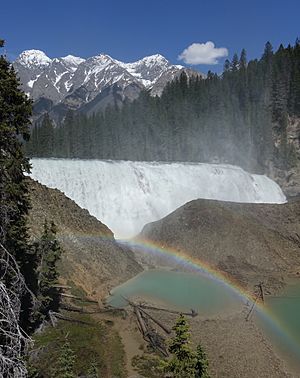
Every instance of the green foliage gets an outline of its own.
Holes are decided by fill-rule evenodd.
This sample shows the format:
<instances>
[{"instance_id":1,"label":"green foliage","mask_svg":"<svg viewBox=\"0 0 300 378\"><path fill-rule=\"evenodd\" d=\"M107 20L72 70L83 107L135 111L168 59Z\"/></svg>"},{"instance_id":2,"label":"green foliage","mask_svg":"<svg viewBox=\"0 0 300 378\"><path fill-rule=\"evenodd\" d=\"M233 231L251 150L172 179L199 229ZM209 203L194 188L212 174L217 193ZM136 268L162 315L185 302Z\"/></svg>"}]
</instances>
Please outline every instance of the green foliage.
<instances>
[{"instance_id":1,"label":"green foliage","mask_svg":"<svg viewBox=\"0 0 300 378\"><path fill-rule=\"evenodd\" d=\"M12 66L2 54L0 57L0 242L15 258L19 266L20 272L24 277L28 288L35 294L36 282L36 274L35 270L37 262L37 258L29 243L26 222L26 218L29 208L29 204L28 191L24 172L29 173L30 169L30 165L28 160L24 155L22 146L23 140L28 140L30 134L29 129L32 106L31 102L20 88L20 83ZM21 299L21 307L20 324L24 330L28 332L32 331L30 319L32 312L32 297L28 292L24 293ZM8 279L5 284L8 289L11 283ZM0 47L4 47L4 41L0 39Z\"/></svg>"},{"instance_id":2,"label":"green foliage","mask_svg":"<svg viewBox=\"0 0 300 378\"><path fill-rule=\"evenodd\" d=\"M47 316L50 310L57 311L59 306L59 294L58 290L54 285L58 283L59 272L58 271L57 264L61 256L62 250L59 242L56 237L56 226L52 221L49 225L45 220L43 233L39 241L34 243L35 252L39 259L39 264L37 268L38 279L37 286L37 297L40 304L36 314L37 319L41 320Z\"/></svg>"},{"instance_id":3,"label":"green foliage","mask_svg":"<svg viewBox=\"0 0 300 378\"><path fill-rule=\"evenodd\" d=\"M29 363L28 361L27 363L27 368L28 378L41 378L41 377L37 368Z\"/></svg>"},{"instance_id":4,"label":"green foliage","mask_svg":"<svg viewBox=\"0 0 300 378\"><path fill-rule=\"evenodd\" d=\"M141 356L137 356L139 355L134 356L132 360L132 365L137 372L143 376L149 378L161 378L163 373L162 370L163 370L161 366L161 360L156 356L149 354L144 354Z\"/></svg>"},{"instance_id":5,"label":"green foliage","mask_svg":"<svg viewBox=\"0 0 300 378\"><path fill-rule=\"evenodd\" d=\"M39 375L33 378L41 377L46 378L53 378L58 367L58 362L61 356L61 348L65 343L66 339L65 335L68 335L67 339L76 357L74 363L73 369L75 376L83 376L88 377L88 374L98 374L98 377L113 377L126 378L125 359L125 352L119 336L110 326L96 321L89 315L65 313L61 313L75 321L59 321L55 327L46 327L43 332L34 334L34 348L35 352L31 354L30 363L31 369L35 369ZM89 324L81 324L76 322L76 320L83 321Z\"/></svg>"},{"instance_id":6,"label":"green foliage","mask_svg":"<svg viewBox=\"0 0 300 378\"><path fill-rule=\"evenodd\" d=\"M53 374L53 378L75 378L74 369L74 365L76 356L75 356L74 352L71 348L70 344L67 340L62 347L60 351L60 357L59 357L57 366Z\"/></svg>"},{"instance_id":7,"label":"green foliage","mask_svg":"<svg viewBox=\"0 0 300 378\"><path fill-rule=\"evenodd\" d=\"M171 355L170 359L166 361L162 361L162 365L165 372L175 378L209 378L208 371L208 362L204 352L200 346L197 347L196 351L193 351L190 345L190 338L189 325L183 315L181 314L173 328L175 335L171 340L169 347L169 351Z\"/></svg>"},{"instance_id":8,"label":"green foliage","mask_svg":"<svg viewBox=\"0 0 300 378\"><path fill-rule=\"evenodd\" d=\"M195 377L204 378L209 378L208 369L208 362L207 357L204 351L200 345L198 345L196 349L196 353L195 372Z\"/></svg>"},{"instance_id":9,"label":"green foliage","mask_svg":"<svg viewBox=\"0 0 300 378\"><path fill-rule=\"evenodd\" d=\"M87 372L87 377L90 378L98 378L99 376L99 372L98 365L96 361L92 361L92 362Z\"/></svg>"},{"instance_id":10,"label":"green foliage","mask_svg":"<svg viewBox=\"0 0 300 378\"><path fill-rule=\"evenodd\" d=\"M30 151L30 146L36 145L35 149L37 154L42 154L46 157L51 157L53 153L54 145L54 128L48 114L45 114L41 123L40 127L33 128L31 135L31 144L28 145L28 154L30 155L32 151Z\"/></svg>"}]
</instances>

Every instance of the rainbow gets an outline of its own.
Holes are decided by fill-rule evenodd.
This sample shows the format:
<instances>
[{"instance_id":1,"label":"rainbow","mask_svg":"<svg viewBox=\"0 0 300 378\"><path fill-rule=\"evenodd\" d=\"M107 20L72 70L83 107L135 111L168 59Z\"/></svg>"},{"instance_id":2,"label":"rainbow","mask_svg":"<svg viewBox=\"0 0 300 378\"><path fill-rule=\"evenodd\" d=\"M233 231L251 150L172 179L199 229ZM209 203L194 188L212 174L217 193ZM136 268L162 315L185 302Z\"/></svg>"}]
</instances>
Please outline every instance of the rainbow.
<instances>
[{"instance_id":1,"label":"rainbow","mask_svg":"<svg viewBox=\"0 0 300 378\"><path fill-rule=\"evenodd\" d=\"M244 287L234 278L228 274L218 269L212 265L198 258L193 257L183 250L161 245L152 241L139 238L140 239L120 240L116 240L121 244L125 244L132 249L138 250L146 254L150 254L156 256L161 256L172 261L186 269L196 273L199 273L216 281L230 290L246 303L247 303L251 306L255 302L255 310L264 323L282 340L293 350L296 351L298 357L300 357L300 344L282 322L271 312L269 308L260 301L255 301L255 300L255 296ZM87 238L100 239L110 241L115 241L112 235L92 235L80 234L78 238ZM61 235L62 239L69 236L65 235Z\"/></svg>"},{"instance_id":2,"label":"rainbow","mask_svg":"<svg viewBox=\"0 0 300 378\"><path fill-rule=\"evenodd\" d=\"M155 242L139 238L134 240L125 241L127 245L134 249L138 249L144 253L164 257L187 269L204 275L216 281L233 292L245 302L250 304L250 306L255 303L255 308L256 312L263 321L282 339L284 339L287 344L300 355L300 347L299 343L281 321L273 314L269 308L260 301L256 301L256 296L250 292L244 287L234 278L228 274L218 269L212 265L198 258L192 257L186 252L180 249L172 248L168 246L163 246Z\"/></svg>"}]
</instances>

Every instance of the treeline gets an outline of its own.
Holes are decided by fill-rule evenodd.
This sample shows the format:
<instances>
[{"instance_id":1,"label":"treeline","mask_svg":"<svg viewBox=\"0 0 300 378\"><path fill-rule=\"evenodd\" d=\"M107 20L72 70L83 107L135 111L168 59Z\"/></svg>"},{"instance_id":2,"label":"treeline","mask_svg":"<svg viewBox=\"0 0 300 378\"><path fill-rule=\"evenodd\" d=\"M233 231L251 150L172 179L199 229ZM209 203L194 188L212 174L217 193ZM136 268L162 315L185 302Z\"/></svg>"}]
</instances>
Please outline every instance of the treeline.
<instances>
[{"instance_id":1,"label":"treeline","mask_svg":"<svg viewBox=\"0 0 300 378\"><path fill-rule=\"evenodd\" d=\"M267 43L261 58L247 62L246 51L234 55L232 61L226 60L222 76L209 72L206 79L195 77L188 79L184 72L180 77L167 85L161 97L151 97L148 92L142 92L139 98L131 103L125 102L121 109L111 105L102 113L96 114L88 118L80 113L68 113L62 125L54 127L47 114L39 126L33 129L31 141L27 146L28 156L52 157L144 160L222 162L238 164L248 169L261 170L271 161L283 168L296 164L296 154L293 145L289 144L286 137L289 116L300 116L300 43L298 39L294 46L281 47L274 54L271 44Z\"/></svg>"}]
</instances>

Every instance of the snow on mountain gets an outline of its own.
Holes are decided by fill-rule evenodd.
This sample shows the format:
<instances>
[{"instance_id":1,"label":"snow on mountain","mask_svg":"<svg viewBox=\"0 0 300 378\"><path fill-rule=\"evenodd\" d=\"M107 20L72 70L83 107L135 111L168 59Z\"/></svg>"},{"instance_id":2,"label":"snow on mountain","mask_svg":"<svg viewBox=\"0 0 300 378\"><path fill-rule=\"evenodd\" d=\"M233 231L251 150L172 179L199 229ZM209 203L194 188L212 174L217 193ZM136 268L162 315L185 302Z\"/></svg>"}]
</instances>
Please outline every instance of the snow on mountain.
<instances>
[{"instance_id":1,"label":"snow on mountain","mask_svg":"<svg viewBox=\"0 0 300 378\"><path fill-rule=\"evenodd\" d=\"M170 64L166 58L159 54L147 56L142 59L132 63L128 63L118 62L120 66L124 67L129 73L133 76L142 84L147 88L149 88L153 86L155 82L161 74L169 69L169 67L175 67Z\"/></svg>"},{"instance_id":2,"label":"snow on mountain","mask_svg":"<svg viewBox=\"0 0 300 378\"><path fill-rule=\"evenodd\" d=\"M90 213L108 225L119 238L125 238L137 235L145 224L160 219L192 199L202 198L236 202L261 203L284 203L286 199L280 187L273 181L265 176L251 174L236 166L194 163L171 163L149 162L55 159L32 159L31 177L43 184L60 190L82 207L88 209Z\"/></svg>"},{"instance_id":3,"label":"snow on mountain","mask_svg":"<svg viewBox=\"0 0 300 378\"><path fill-rule=\"evenodd\" d=\"M31 50L27 50L21 53L17 60L19 63L25 66L30 68L33 67L45 67L50 65L52 61L43 51L33 49Z\"/></svg>"},{"instance_id":4,"label":"snow on mountain","mask_svg":"<svg viewBox=\"0 0 300 378\"><path fill-rule=\"evenodd\" d=\"M166 58L159 54L148 56L133 63L125 63L117 60L106 54L101 54L85 59L69 55L63 57L50 59L45 53L39 50L26 50L13 63L20 77L25 92L34 100L46 99L51 101L54 106L62 103L64 108L78 109L93 100L106 89L114 85L118 87L119 93L123 99L128 98L132 100L137 97L139 92L143 89L150 89L153 95L160 95L167 82L173 79L184 70L189 74L189 70L181 66L171 64ZM195 71L191 71L195 74L202 75Z\"/></svg>"},{"instance_id":5,"label":"snow on mountain","mask_svg":"<svg viewBox=\"0 0 300 378\"><path fill-rule=\"evenodd\" d=\"M78 57L76 57L72 55L67 55L67 56L60 58L66 65L67 66L71 69L75 71L77 69L78 65L84 62L85 60L85 59Z\"/></svg>"}]
</instances>

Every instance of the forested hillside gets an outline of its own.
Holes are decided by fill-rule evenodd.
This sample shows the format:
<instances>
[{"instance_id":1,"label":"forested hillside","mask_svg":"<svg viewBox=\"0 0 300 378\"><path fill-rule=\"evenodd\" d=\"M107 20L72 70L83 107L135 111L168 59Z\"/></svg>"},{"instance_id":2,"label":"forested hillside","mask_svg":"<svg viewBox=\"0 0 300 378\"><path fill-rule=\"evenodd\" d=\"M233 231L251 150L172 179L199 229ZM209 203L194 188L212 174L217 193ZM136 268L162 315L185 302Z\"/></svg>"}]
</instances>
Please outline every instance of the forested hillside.
<instances>
[{"instance_id":1,"label":"forested hillside","mask_svg":"<svg viewBox=\"0 0 300 378\"><path fill-rule=\"evenodd\" d=\"M168 84L161 97L152 97L145 91L133 103L125 102L122 108L108 107L104 113L94 114L90 119L77 113L68 113L63 124L54 128L47 114L41 124L33 129L31 141L27 146L29 156L51 157L117 159L144 160L222 162L236 164L253 171L264 172L271 163L280 169L287 170L297 164L297 149L299 145L299 137L291 128L294 124L297 132L297 117L300 117L300 43L298 39L294 46L281 47L274 53L271 44L267 43L261 58L247 62L246 51L234 55L232 61L226 60L223 73L221 76L209 72L206 79L195 77L188 79L184 73L176 80Z\"/></svg>"}]
</instances>

